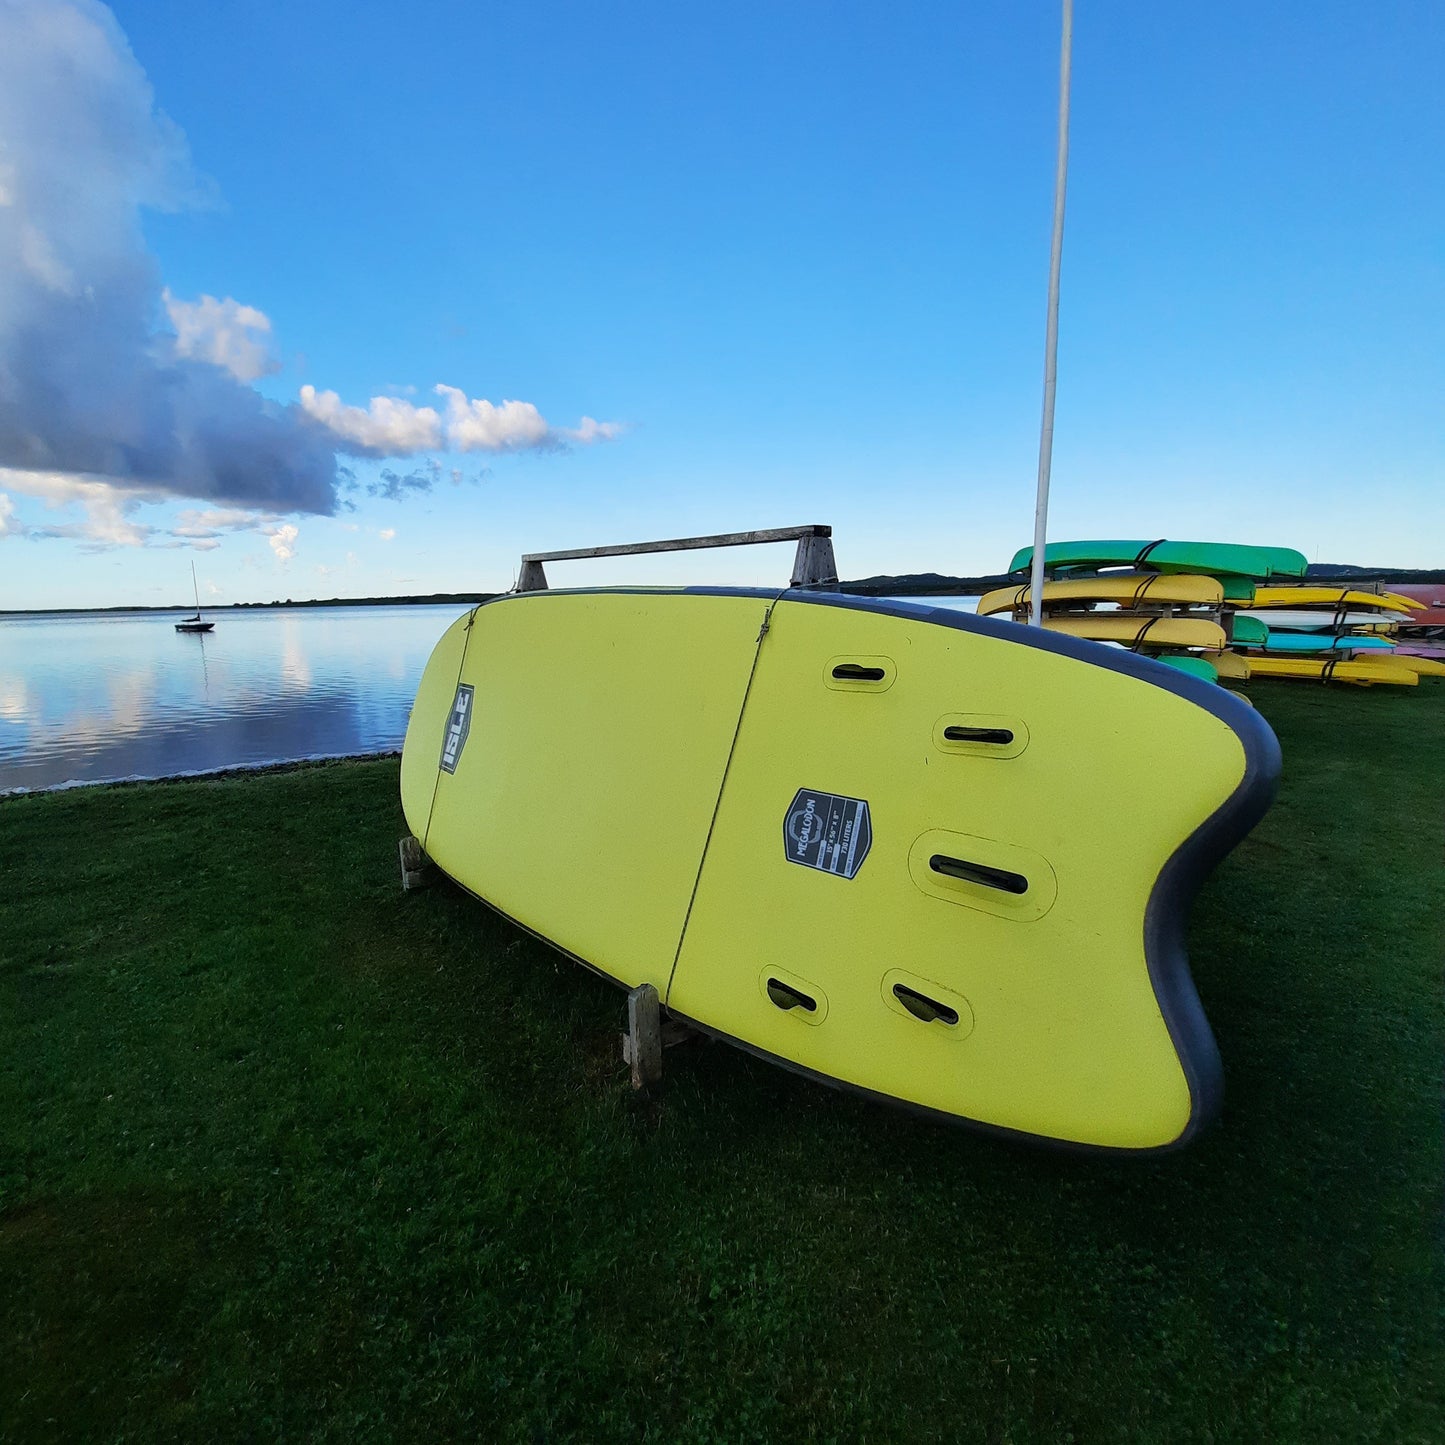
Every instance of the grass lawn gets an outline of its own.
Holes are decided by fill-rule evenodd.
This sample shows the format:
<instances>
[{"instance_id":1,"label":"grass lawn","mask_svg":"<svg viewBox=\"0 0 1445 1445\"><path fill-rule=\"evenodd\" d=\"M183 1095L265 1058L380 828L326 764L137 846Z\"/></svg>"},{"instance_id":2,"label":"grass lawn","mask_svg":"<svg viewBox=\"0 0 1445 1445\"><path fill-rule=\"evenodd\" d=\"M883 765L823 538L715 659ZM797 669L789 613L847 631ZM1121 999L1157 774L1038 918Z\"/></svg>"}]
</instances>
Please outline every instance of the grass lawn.
<instances>
[{"instance_id":1,"label":"grass lawn","mask_svg":"<svg viewBox=\"0 0 1445 1445\"><path fill-rule=\"evenodd\" d=\"M676 1049L657 1097L633 1097L618 1051L624 996L448 887L404 896L397 882L397 763L335 764L243 778L91 789L0 803L0 1439L626 1440L1439 1441L1445 1438L1442 1260L1442 921L1445 917L1445 685L1404 691L1254 684L1249 692L1281 737L1286 773L1277 806L1211 880L1193 915L1192 966L1226 1063L1224 1120L1181 1155L1146 1161L1068 1158L921 1121L803 1081L716 1043Z\"/></svg>"}]
</instances>

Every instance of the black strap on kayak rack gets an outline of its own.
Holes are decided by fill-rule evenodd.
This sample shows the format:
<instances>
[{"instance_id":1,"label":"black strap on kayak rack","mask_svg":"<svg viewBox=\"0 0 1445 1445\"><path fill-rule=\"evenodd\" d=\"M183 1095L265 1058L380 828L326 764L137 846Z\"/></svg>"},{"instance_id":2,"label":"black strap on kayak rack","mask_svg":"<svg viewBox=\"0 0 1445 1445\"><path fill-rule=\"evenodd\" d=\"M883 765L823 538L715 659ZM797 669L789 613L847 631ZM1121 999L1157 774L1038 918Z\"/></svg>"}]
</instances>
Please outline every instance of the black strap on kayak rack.
<instances>
[{"instance_id":1,"label":"black strap on kayak rack","mask_svg":"<svg viewBox=\"0 0 1445 1445\"><path fill-rule=\"evenodd\" d=\"M1140 550L1134 559L1133 566L1137 569L1144 567L1149 556L1158 546L1163 545L1167 538L1160 538L1149 543Z\"/></svg>"},{"instance_id":2,"label":"black strap on kayak rack","mask_svg":"<svg viewBox=\"0 0 1445 1445\"><path fill-rule=\"evenodd\" d=\"M1156 572L1145 577L1136 588L1133 597L1133 605L1137 606L1143 600L1154 584L1162 574Z\"/></svg>"},{"instance_id":3,"label":"black strap on kayak rack","mask_svg":"<svg viewBox=\"0 0 1445 1445\"><path fill-rule=\"evenodd\" d=\"M1130 645L1130 649L1137 652L1148 634L1156 623L1165 619L1156 616L1149 619L1141 627Z\"/></svg>"}]
</instances>

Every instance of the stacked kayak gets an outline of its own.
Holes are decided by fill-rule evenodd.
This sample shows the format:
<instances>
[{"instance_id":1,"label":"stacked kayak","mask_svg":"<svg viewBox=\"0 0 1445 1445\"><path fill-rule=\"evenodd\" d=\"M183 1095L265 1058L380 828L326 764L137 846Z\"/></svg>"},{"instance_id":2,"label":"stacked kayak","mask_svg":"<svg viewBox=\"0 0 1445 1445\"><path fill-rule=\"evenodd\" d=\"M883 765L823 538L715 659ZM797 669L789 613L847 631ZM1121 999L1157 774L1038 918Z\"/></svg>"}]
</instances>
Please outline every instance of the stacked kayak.
<instances>
[{"instance_id":1,"label":"stacked kayak","mask_svg":"<svg viewBox=\"0 0 1445 1445\"><path fill-rule=\"evenodd\" d=\"M1043 623L1048 630L1095 641L1113 643L1156 658L1173 661L1191 674L1215 681L1215 670L1202 654L1226 648L1230 638L1224 618L1224 588L1216 578L1192 574L1172 575L1125 572L1119 574L1070 577L1046 582L1043 597ZM997 589L980 598L979 615L1006 615L1019 622L1028 621L1031 605L1031 588L1026 585Z\"/></svg>"},{"instance_id":2,"label":"stacked kayak","mask_svg":"<svg viewBox=\"0 0 1445 1445\"><path fill-rule=\"evenodd\" d=\"M1281 678L1294 678L1368 686L1379 684L1411 686L1418 682L1419 673L1391 658L1337 656L1325 659L1296 656L1271 656L1245 658L1248 678L1272 677Z\"/></svg>"},{"instance_id":3,"label":"stacked kayak","mask_svg":"<svg viewBox=\"0 0 1445 1445\"><path fill-rule=\"evenodd\" d=\"M1445 657L1397 652L1397 634L1422 609L1422 601L1399 592L1306 584L1307 559L1295 549L1161 539L1152 542L1122 540L1058 542L1046 547L1042 624L1050 630L1128 648L1194 676L1216 681L1246 681L1252 677L1294 677L1367 686L1378 683L1413 686L1421 675L1445 675ZM979 612L1029 621L1032 597L1028 582L992 591L980 599ZM1029 573L1034 550L1027 546L1013 555L1011 571Z\"/></svg>"},{"instance_id":4,"label":"stacked kayak","mask_svg":"<svg viewBox=\"0 0 1445 1445\"><path fill-rule=\"evenodd\" d=\"M1246 648L1247 665L1250 676L1294 677L1368 685L1379 683L1414 686L1421 672L1394 657L1398 624L1418 607L1416 601L1398 594L1347 588L1298 585L1259 587L1251 606L1239 614L1266 628L1265 639Z\"/></svg>"},{"instance_id":5,"label":"stacked kayak","mask_svg":"<svg viewBox=\"0 0 1445 1445\"><path fill-rule=\"evenodd\" d=\"M1045 553L1045 572L1051 579L1124 570L1141 573L1206 575L1219 581L1230 601L1252 601L1255 583L1273 578L1304 578L1307 566L1306 558L1295 549L1223 543L1158 540L1152 541L1093 541L1049 543ZM1010 563L1010 571L1028 571L1032 567L1033 547L1019 549Z\"/></svg>"},{"instance_id":6,"label":"stacked kayak","mask_svg":"<svg viewBox=\"0 0 1445 1445\"><path fill-rule=\"evenodd\" d=\"M1119 540L1053 543L1046 549L1042 624L1051 631L1127 647L1196 677L1218 681L1215 658L1240 641L1267 647L1269 627L1241 613L1253 603L1258 583L1277 577L1303 577L1306 561L1292 549L1164 540L1148 541ZM1028 621L1032 598L1029 584L992 591L979 601L980 614L1008 614L1018 621ZM1032 568L1033 548L1023 548L1012 558L1011 571L1027 571Z\"/></svg>"}]
</instances>

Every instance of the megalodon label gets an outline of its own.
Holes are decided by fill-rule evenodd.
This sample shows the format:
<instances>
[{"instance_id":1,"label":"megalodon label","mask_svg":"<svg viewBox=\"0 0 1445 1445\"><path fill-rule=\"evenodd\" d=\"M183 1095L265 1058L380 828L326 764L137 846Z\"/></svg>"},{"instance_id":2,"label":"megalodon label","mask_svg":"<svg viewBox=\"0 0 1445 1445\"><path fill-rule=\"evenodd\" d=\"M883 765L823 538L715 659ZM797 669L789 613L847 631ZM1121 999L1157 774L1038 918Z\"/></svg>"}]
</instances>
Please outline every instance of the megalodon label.
<instances>
[{"instance_id":1,"label":"megalodon label","mask_svg":"<svg viewBox=\"0 0 1445 1445\"><path fill-rule=\"evenodd\" d=\"M474 690L472 685L460 684L447 723L440 762L440 769L450 774L454 773L469 732Z\"/></svg>"},{"instance_id":2,"label":"megalodon label","mask_svg":"<svg viewBox=\"0 0 1445 1445\"><path fill-rule=\"evenodd\" d=\"M789 808L783 825L785 852L789 861L851 880L864 862L872 842L869 809L867 801L800 788Z\"/></svg>"}]
</instances>

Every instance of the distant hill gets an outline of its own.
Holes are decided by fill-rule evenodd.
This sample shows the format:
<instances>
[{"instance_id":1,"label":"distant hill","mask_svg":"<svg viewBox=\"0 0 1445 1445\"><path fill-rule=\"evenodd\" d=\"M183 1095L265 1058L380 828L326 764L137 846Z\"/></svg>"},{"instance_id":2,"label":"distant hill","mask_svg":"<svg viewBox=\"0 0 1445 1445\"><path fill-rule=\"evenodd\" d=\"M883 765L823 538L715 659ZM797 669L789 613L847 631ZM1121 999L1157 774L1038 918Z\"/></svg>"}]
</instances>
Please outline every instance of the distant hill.
<instances>
[{"instance_id":1,"label":"distant hill","mask_svg":"<svg viewBox=\"0 0 1445 1445\"><path fill-rule=\"evenodd\" d=\"M273 601L269 602L207 603L203 608L204 612L218 614L234 610L318 608L336 607L416 605L437 605L450 604L463 607L486 601L499 594L475 592L462 594L448 593L396 596ZM194 612L194 602L187 601L169 604L121 604L100 608L58 608L0 609L0 616L20 616L33 614L56 615L129 612Z\"/></svg>"},{"instance_id":2,"label":"distant hill","mask_svg":"<svg viewBox=\"0 0 1445 1445\"><path fill-rule=\"evenodd\" d=\"M430 605L453 604L466 606L490 600L500 594L472 592L463 594L441 593L378 597L322 599L261 603L236 603L227 605L234 608L363 606L406 605Z\"/></svg>"},{"instance_id":3,"label":"distant hill","mask_svg":"<svg viewBox=\"0 0 1445 1445\"><path fill-rule=\"evenodd\" d=\"M947 595L980 595L994 588L1027 581L1024 573L993 574L981 577L962 577L929 572L912 574L883 575L841 582L838 591L847 594L865 596ZM1309 579L1432 584L1445 583L1445 569L1406 569L1383 567L1366 567L1347 564L1309 564L1306 575Z\"/></svg>"},{"instance_id":4,"label":"distant hill","mask_svg":"<svg viewBox=\"0 0 1445 1445\"><path fill-rule=\"evenodd\" d=\"M929 595L979 595L1016 579L1009 574L998 574L982 577L960 577L928 572L893 576L883 575L852 581L840 582L838 591L846 594L866 596Z\"/></svg>"},{"instance_id":5,"label":"distant hill","mask_svg":"<svg viewBox=\"0 0 1445 1445\"><path fill-rule=\"evenodd\" d=\"M1310 564L1307 569L1308 578L1383 581L1428 584L1445 582L1445 569L1411 569L1362 567L1348 564Z\"/></svg>"}]
</instances>

